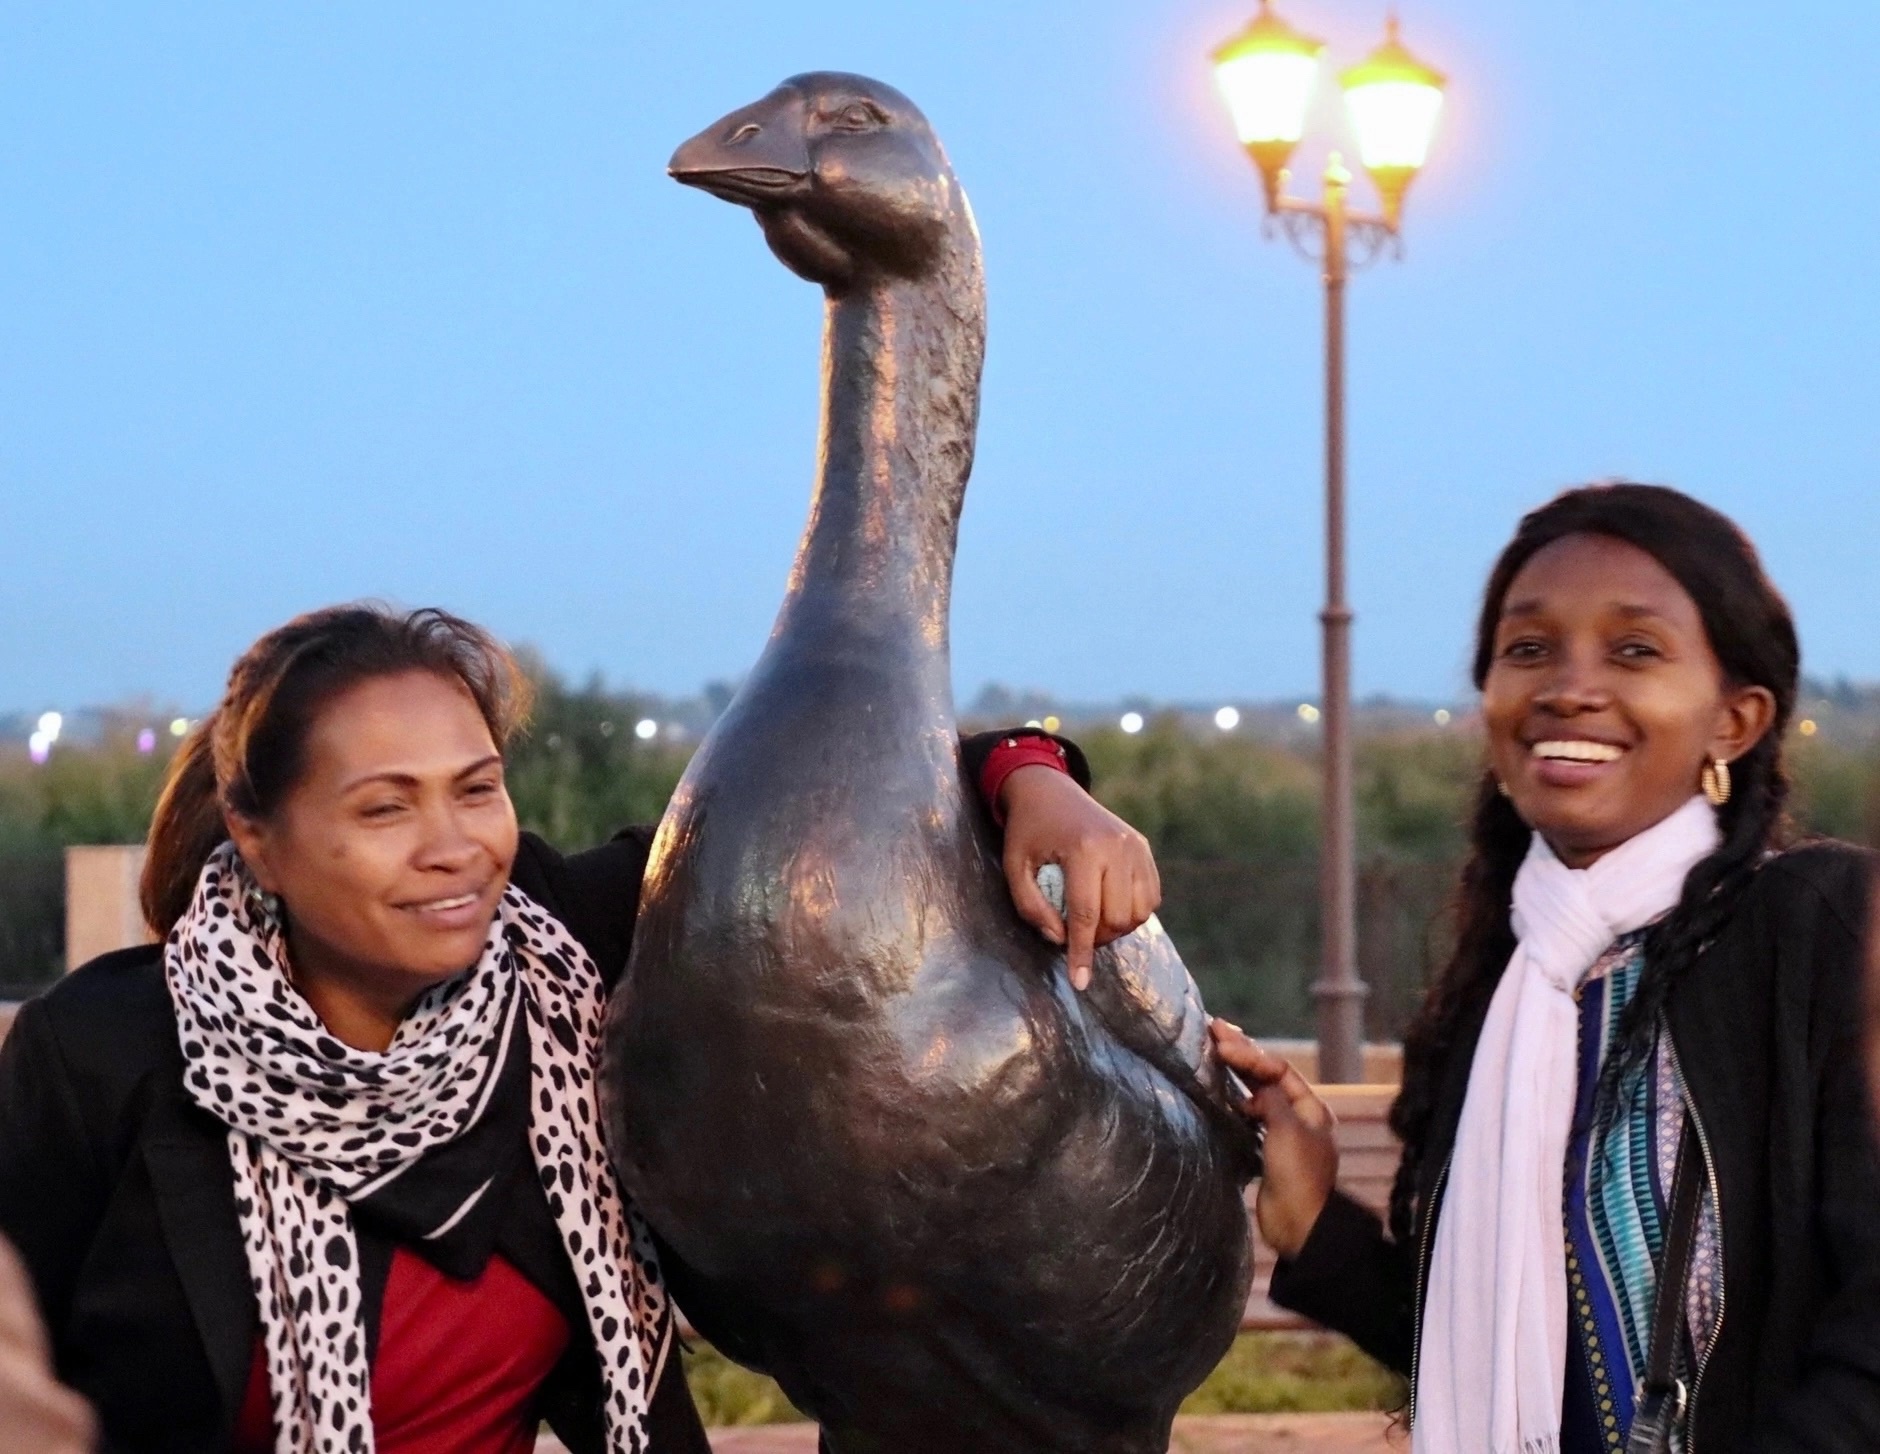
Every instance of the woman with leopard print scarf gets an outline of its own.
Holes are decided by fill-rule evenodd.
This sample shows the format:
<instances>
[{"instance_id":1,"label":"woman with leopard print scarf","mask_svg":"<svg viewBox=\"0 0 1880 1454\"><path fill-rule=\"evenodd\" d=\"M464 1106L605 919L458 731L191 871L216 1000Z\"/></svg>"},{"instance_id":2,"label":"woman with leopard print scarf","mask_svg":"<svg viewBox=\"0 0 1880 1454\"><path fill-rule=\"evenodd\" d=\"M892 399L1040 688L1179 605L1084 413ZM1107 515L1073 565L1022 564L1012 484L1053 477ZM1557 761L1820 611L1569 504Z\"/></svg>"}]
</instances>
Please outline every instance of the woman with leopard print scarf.
<instances>
[{"instance_id":1,"label":"woman with leopard print scarf","mask_svg":"<svg viewBox=\"0 0 1880 1454\"><path fill-rule=\"evenodd\" d=\"M47 1312L61 1375L95 1404L106 1449L527 1454L545 1418L576 1454L705 1454L708 1447L678 1366L667 1280L684 1278L619 1190L597 1136L594 1048L606 985L624 964L650 829L565 858L518 827L503 781L502 748L524 714L527 687L508 656L477 628L445 614L350 606L307 615L262 638L235 666L224 701L179 751L153 826L144 883L145 914L164 942L103 957L23 1009L0 1056L0 1229L18 1243ZM1007 809L1015 882L1045 858L1099 891L1105 934L1132 928L1154 897L1114 890L1154 879L1145 848L1060 771L1024 771L1054 751L991 736L964 745L995 810Z\"/></svg>"}]
</instances>

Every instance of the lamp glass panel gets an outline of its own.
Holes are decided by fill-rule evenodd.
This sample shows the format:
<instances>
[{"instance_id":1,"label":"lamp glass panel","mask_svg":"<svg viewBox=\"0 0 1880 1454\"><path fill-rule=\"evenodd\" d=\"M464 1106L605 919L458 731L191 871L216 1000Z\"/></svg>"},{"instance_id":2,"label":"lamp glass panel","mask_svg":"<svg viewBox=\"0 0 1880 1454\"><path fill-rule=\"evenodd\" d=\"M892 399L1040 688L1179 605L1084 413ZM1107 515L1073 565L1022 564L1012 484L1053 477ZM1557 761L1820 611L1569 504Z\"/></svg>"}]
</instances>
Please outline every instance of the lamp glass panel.
<instances>
[{"instance_id":1,"label":"lamp glass panel","mask_svg":"<svg viewBox=\"0 0 1880 1454\"><path fill-rule=\"evenodd\" d=\"M1307 109L1318 66L1317 56L1296 51L1259 51L1226 58L1216 64L1216 82L1231 112L1239 140L1244 144L1264 142L1297 142L1303 132Z\"/></svg>"},{"instance_id":2,"label":"lamp glass panel","mask_svg":"<svg viewBox=\"0 0 1880 1454\"><path fill-rule=\"evenodd\" d=\"M1346 95L1363 162L1367 168L1405 167L1415 169L1424 165L1444 96L1438 87L1418 81L1381 81L1350 88Z\"/></svg>"}]
</instances>

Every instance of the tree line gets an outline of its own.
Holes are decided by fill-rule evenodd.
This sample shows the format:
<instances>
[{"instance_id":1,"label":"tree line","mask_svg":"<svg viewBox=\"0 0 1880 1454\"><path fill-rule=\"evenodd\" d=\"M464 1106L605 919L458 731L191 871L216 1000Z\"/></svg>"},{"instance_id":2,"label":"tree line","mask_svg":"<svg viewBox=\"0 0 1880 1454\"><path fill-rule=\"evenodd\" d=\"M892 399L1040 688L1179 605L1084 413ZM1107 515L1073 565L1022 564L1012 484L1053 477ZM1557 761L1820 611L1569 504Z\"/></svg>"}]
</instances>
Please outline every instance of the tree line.
<instances>
[{"instance_id":1,"label":"tree line","mask_svg":"<svg viewBox=\"0 0 1880 1454\"><path fill-rule=\"evenodd\" d=\"M1162 867L1165 923L1214 1009L1268 1035L1308 1035L1313 1020L1309 985L1317 973L1318 767L1309 747L1247 734L1200 730L1171 714L1130 735L1108 725L1075 731L1094 768L1097 796L1148 835ZM1371 988L1366 1020L1374 1039L1397 1034L1447 947L1446 904L1466 846L1463 822L1481 770L1480 738L1461 720L1447 726L1361 731L1357 745L1360 969ZM59 746L44 765L0 755L0 996L16 995L55 978L63 966L62 851L68 845L141 841L167 764L166 749L141 754L129 729L83 747ZM602 842L622 825L657 820L697 741L633 731L656 707L650 699L590 682L571 686L531 659L539 692L533 721L509 753L509 786L522 824L567 851ZM1870 742L1835 742L1820 734L1792 742L1796 828L1880 845L1880 751Z\"/></svg>"}]
</instances>

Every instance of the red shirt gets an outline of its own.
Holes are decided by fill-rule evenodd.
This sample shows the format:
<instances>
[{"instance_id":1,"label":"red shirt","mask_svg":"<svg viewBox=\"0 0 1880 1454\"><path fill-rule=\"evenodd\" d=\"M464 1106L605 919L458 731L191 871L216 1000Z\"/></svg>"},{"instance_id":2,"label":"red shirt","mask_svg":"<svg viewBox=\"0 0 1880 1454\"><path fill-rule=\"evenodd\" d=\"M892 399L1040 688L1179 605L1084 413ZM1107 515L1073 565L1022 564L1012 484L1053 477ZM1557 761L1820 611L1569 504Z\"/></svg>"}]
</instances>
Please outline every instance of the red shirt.
<instances>
[{"instance_id":1,"label":"red shirt","mask_svg":"<svg viewBox=\"0 0 1880 1454\"><path fill-rule=\"evenodd\" d=\"M395 1247L383 1299L378 1347L370 1375L375 1442L380 1454L532 1454L537 1436L536 1396L570 1342L568 1324L552 1303L501 1256L492 1256L480 1276L464 1283L449 1278L413 1252ZM265 1354L258 1338L244 1403L236 1428L233 1454L271 1454L274 1446Z\"/></svg>"}]
</instances>

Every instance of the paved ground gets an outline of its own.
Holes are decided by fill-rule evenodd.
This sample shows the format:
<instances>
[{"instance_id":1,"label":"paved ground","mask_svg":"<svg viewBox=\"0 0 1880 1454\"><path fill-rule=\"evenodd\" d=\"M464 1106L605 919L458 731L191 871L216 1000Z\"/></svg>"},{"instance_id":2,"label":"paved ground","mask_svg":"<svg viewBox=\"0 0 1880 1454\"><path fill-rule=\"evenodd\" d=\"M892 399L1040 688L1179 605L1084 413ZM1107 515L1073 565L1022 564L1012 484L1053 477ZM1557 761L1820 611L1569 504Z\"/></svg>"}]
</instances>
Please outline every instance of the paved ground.
<instances>
[{"instance_id":1,"label":"paved ground","mask_svg":"<svg viewBox=\"0 0 1880 1454\"><path fill-rule=\"evenodd\" d=\"M1178 1419L1170 1454L1405 1454L1407 1443L1389 1432L1389 1417L1379 1414L1325 1414L1317 1415L1243 1415ZM712 1430L711 1440L715 1454L816 1454L815 1429L805 1424ZM538 1447L538 1454L559 1454L560 1445L547 1438Z\"/></svg>"},{"instance_id":2,"label":"paved ground","mask_svg":"<svg viewBox=\"0 0 1880 1454\"><path fill-rule=\"evenodd\" d=\"M1178 1420L1170 1454L1386 1454L1407 1454L1409 1441L1393 1433L1389 1415L1356 1413L1305 1415L1232 1415Z\"/></svg>"}]
</instances>

